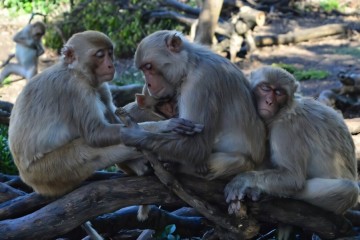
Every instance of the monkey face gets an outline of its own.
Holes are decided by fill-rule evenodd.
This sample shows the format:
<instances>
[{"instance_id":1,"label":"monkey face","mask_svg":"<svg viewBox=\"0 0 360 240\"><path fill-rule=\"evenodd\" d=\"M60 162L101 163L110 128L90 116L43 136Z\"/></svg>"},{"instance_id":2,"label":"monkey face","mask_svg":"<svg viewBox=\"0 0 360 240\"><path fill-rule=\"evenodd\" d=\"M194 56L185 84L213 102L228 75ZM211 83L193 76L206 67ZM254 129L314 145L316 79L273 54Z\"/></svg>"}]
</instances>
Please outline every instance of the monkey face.
<instances>
[{"instance_id":1,"label":"monkey face","mask_svg":"<svg viewBox=\"0 0 360 240\"><path fill-rule=\"evenodd\" d=\"M266 120L271 118L276 115L276 113L280 110L282 106L284 106L287 100L287 94L285 89L266 83L261 83L255 87L255 93L257 104L257 109L260 116L262 118Z\"/></svg>"},{"instance_id":2,"label":"monkey face","mask_svg":"<svg viewBox=\"0 0 360 240\"><path fill-rule=\"evenodd\" d=\"M154 67L151 63L147 63L140 67L140 68L143 72L145 77L146 85L149 93L153 98L158 99L170 98L174 96L175 92L175 88L164 78L160 71L157 70L155 66Z\"/></svg>"},{"instance_id":3,"label":"monkey face","mask_svg":"<svg viewBox=\"0 0 360 240\"><path fill-rule=\"evenodd\" d=\"M112 48L110 49L100 49L96 52L94 56L96 64L95 74L99 83L110 81L114 78L115 70L113 62L113 50Z\"/></svg>"}]
</instances>

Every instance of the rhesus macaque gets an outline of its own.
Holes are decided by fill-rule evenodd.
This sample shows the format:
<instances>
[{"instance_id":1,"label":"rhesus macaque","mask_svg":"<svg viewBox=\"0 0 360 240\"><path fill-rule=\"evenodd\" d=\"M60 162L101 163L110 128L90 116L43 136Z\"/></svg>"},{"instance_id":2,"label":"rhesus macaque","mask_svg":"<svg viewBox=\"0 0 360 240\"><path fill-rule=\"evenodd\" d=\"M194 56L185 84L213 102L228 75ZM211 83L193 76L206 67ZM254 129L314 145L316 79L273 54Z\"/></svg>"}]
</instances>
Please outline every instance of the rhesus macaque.
<instances>
[{"instance_id":1,"label":"rhesus macaque","mask_svg":"<svg viewBox=\"0 0 360 240\"><path fill-rule=\"evenodd\" d=\"M120 119L114 114L115 110L107 82L113 79L115 71L113 63L113 45L111 41L105 34L95 31L86 31L73 35L63 47L61 59L58 63L46 69L26 85L18 97L13 108L9 128L9 146L22 180L29 185L37 192L44 195L60 195L71 190L91 175L95 171L125 160L138 159L142 154L122 144Z\"/></svg>"},{"instance_id":2,"label":"rhesus macaque","mask_svg":"<svg viewBox=\"0 0 360 240\"><path fill-rule=\"evenodd\" d=\"M267 66L254 71L250 77L252 89L256 96L258 113L265 122L268 130L268 137L270 152L269 160L273 166L269 169L240 173L226 186L225 191L226 200L229 204L229 213L236 213L241 207L240 201L247 197L256 201L261 192L276 196L293 198L304 201L337 214L342 214L357 203L359 191L357 180L357 164L355 156L355 147L350 133L341 115L331 108L315 100L307 98L295 98L294 94L299 84L290 73L282 69Z\"/></svg>"},{"instance_id":3,"label":"rhesus macaque","mask_svg":"<svg viewBox=\"0 0 360 240\"><path fill-rule=\"evenodd\" d=\"M17 60L17 63L10 63L6 65L0 75L0 84L7 77L11 74L15 74L25 78L28 80L37 74L38 61L38 57L44 53L44 49L42 44L41 39L45 33L46 28L43 22L38 21L32 24L30 24L14 35L13 40L16 44L16 49L15 56Z\"/></svg>"},{"instance_id":4,"label":"rhesus macaque","mask_svg":"<svg viewBox=\"0 0 360 240\"><path fill-rule=\"evenodd\" d=\"M146 85L144 85L143 89L141 94L137 93L135 95L135 101L130 103L126 105L121 109L127 113L120 113L120 116L124 114L130 116L132 120L138 123L150 121L158 121L168 119L176 116L176 104L169 100L164 101L160 101L155 99L150 95ZM150 170L146 159L137 159L139 160L126 161L117 165L121 170L128 174L135 174L141 176L149 172ZM169 123L166 127L166 125L148 125L147 130L154 132L168 132L173 130L176 131L177 126L178 122ZM192 124L190 121L188 124Z\"/></svg>"},{"instance_id":5,"label":"rhesus macaque","mask_svg":"<svg viewBox=\"0 0 360 240\"><path fill-rule=\"evenodd\" d=\"M163 99L174 98L178 105L179 118L184 118L196 123L203 124L204 128L202 132L193 136L184 135L173 133L157 133L146 131L130 122L129 127L122 130L122 138L125 144L147 150L156 152L162 160L172 161L186 167L189 173L194 172L204 174L206 178L211 179L222 176L229 176L244 171L252 169L263 161L265 149L265 132L263 123L257 115L249 83L239 68L228 60L220 56L203 46L188 42L180 32L164 30L155 32L143 39L138 46L135 55L135 65L144 72L147 87L151 96L159 100Z\"/></svg>"},{"instance_id":6,"label":"rhesus macaque","mask_svg":"<svg viewBox=\"0 0 360 240\"><path fill-rule=\"evenodd\" d=\"M123 107L123 108L130 116L135 122L156 121L163 120L171 118L178 116L177 115L176 103L171 99L165 99L161 101L151 97L146 85L144 85L141 95L140 93L135 94L135 101L128 104Z\"/></svg>"}]
</instances>

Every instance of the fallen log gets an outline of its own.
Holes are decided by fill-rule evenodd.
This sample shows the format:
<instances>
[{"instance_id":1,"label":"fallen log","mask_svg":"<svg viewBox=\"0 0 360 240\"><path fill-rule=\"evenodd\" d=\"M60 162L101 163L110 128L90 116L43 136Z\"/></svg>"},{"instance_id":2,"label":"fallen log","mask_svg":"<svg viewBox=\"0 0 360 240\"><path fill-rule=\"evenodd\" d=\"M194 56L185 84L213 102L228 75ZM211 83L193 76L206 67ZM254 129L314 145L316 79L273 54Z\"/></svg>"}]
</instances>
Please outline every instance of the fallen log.
<instances>
[{"instance_id":1,"label":"fallen log","mask_svg":"<svg viewBox=\"0 0 360 240\"><path fill-rule=\"evenodd\" d=\"M88 220L105 213L109 213L123 207L144 204L158 204L164 206L183 206L184 202L173 194L153 176L145 177L127 177L93 182L81 187L40 209L22 217L0 221L0 229L2 239L49 239L66 233ZM321 237L328 238L333 238L345 236L354 236L350 223L342 216L338 216L302 202L289 199L265 199L261 201L248 203L248 211L260 221L273 223L284 222L292 225L299 226L312 231ZM207 181L187 176L180 178L180 182L186 188L219 207L225 213L227 208L223 196L224 182L218 181Z\"/></svg>"},{"instance_id":2,"label":"fallen log","mask_svg":"<svg viewBox=\"0 0 360 240\"><path fill-rule=\"evenodd\" d=\"M292 43L296 43L310 40L324 37L328 36L341 34L345 34L347 30L347 25L343 24L329 24L313 28L297 30L289 32L285 34L274 35L262 36L255 36L255 40L256 46L260 47L274 45L287 44Z\"/></svg>"},{"instance_id":3,"label":"fallen log","mask_svg":"<svg viewBox=\"0 0 360 240\"><path fill-rule=\"evenodd\" d=\"M253 29L256 26L264 26L266 21L266 16L265 12L254 9L247 6L242 6L244 7L241 7L239 12L238 17L242 20L248 25L249 29Z\"/></svg>"}]
</instances>

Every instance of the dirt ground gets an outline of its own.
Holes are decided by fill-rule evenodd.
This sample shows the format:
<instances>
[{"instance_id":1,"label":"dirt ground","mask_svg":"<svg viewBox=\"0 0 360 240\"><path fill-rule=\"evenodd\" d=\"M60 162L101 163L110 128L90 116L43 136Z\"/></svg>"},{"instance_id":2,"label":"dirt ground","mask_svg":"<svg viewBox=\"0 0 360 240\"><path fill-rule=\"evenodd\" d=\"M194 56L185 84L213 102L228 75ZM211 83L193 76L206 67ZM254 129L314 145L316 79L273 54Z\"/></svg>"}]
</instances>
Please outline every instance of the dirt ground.
<instances>
[{"instance_id":1,"label":"dirt ground","mask_svg":"<svg viewBox=\"0 0 360 240\"><path fill-rule=\"evenodd\" d=\"M271 14L267 16L267 22L265 26L256 28L254 32L255 35L262 35L278 33L285 33L296 30L319 26L329 23L351 23L354 29L359 31L349 31L348 36L333 36L296 44L266 47L257 49L251 56L246 59L241 59L238 63L246 75L252 70L265 64L280 63L292 64L302 69L312 69L329 71L330 75L326 79L320 80L310 80L301 82L301 88L304 95L317 97L321 90L341 86L337 74L341 71L356 73L360 73L360 36L359 32L360 16L327 16L319 14L313 14L312 16L296 17L290 14ZM26 15L15 18L10 17L5 10L0 9L0 13L2 17L2 21L0 21L0 34L1 38L0 45L0 61L5 61L10 53L14 53L15 45L12 41L12 36L28 22L30 15ZM12 76L10 84L0 87L0 99L4 101L15 102L17 96L27 81L16 76ZM39 70L41 71L52 63L58 59L52 50L46 49L45 54L40 57L39 66ZM119 68L124 69L125 65ZM128 63L130 61L120 61Z\"/></svg>"}]
</instances>

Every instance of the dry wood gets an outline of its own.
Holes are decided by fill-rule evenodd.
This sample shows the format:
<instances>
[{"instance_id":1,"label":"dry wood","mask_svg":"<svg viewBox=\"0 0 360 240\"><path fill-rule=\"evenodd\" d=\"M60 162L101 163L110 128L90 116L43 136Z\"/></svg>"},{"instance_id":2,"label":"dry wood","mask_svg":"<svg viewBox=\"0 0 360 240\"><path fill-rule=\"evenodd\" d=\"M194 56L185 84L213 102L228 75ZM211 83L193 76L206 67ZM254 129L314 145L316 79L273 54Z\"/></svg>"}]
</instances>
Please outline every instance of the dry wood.
<instances>
[{"instance_id":1,"label":"dry wood","mask_svg":"<svg viewBox=\"0 0 360 240\"><path fill-rule=\"evenodd\" d=\"M180 206L184 204L181 200L168 191L166 187L158 181L156 177L152 176L146 177L128 177L92 182L89 184L81 187L40 209L22 217L0 221L0 227L1 237L5 239L49 239L66 233L88 220L102 214L112 212L120 208L127 206L146 204L159 204L165 206ZM288 199L266 199L255 203L248 203L248 211L257 218L262 221L274 223L283 222L293 225L300 226L313 231L321 237L328 238L354 235L351 229L351 224L342 216L337 216L305 203ZM217 205L225 214L226 207L223 195L223 191L225 183L218 181L207 181L187 176L182 176L179 181L186 188L212 203ZM96 226L95 222L92 223Z\"/></svg>"},{"instance_id":2,"label":"dry wood","mask_svg":"<svg viewBox=\"0 0 360 240\"><path fill-rule=\"evenodd\" d=\"M4 220L4 219L20 217L30 213L39 209L49 203L55 200L53 199L55 198L47 198L37 194L33 193L17 197L1 204L0 205L0 220Z\"/></svg>"},{"instance_id":3,"label":"dry wood","mask_svg":"<svg viewBox=\"0 0 360 240\"><path fill-rule=\"evenodd\" d=\"M312 28L293 31L283 34L268 36L256 36L255 41L257 46L264 46L284 44L295 43L319 38L333 35L342 34L346 34L347 26L344 24L329 24L318 27Z\"/></svg>"},{"instance_id":4,"label":"dry wood","mask_svg":"<svg viewBox=\"0 0 360 240\"><path fill-rule=\"evenodd\" d=\"M265 12L254 9L248 6L244 6L240 8L239 17L241 19L248 25L249 29L253 29L256 26L264 26L264 25L266 21L266 16Z\"/></svg>"},{"instance_id":5,"label":"dry wood","mask_svg":"<svg viewBox=\"0 0 360 240\"><path fill-rule=\"evenodd\" d=\"M345 122L351 133L352 134L354 135L360 133L360 118L355 118L351 119L345 119Z\"/></svg>"},{"instance_id":6,"label":"dry wood","mask_svg":"<svg viewBox=\"0 0 360 240\"><path fill-rule=\"evenodd\" d=\"M26 194L25 192L21 191L11 187L8 185L0 182L0 203L2 203L19 196L22 196Z\"/></svg>"},{"instance_id":7,"label":"dry wood","mask_svg":"<svg viewBox=\"0 0 360 240\"><path fill-rule=\"evenodd\" d=\"M103 233L107 233L114 234L121 229L150 229L161 230L165 228L170 223L176 225L176 232L183 237L189 237L200 236L210 227L209 222L205 218L198 216L180 216L176 214L163 210L155 206L151 206L151 209L148 216L148 219L142 222L138 222L136 215L137 215L138 207L136 206L132 206L123 208L113 213L105 214L94 219L91 222L93 226L98 232Z\"/></svg>"},{"instance_id":8,"label":"dry wood","mask_svg":"<svg viewBox=\"0 0 360 240\"><path fill-rule=\"evenodd\" d=\"M256 236L258 228L252 226L256 224L253 220L241 221L237 223L238 227L234 226L235 223L230 221L230 219L224 213L224 211L222 211L215 206L205 201L197 196L196 194L189 192L189 190L185 190L180 182L164 169L162 165L152 153L147 151L143 151L144 155L149 161L154 169L156 175L162 183L175 193L179 197L191 206L198 210L201 214L211 221L223 228L231 232L234 237L238 239L249 238Z\"/></svg>"}]
</instances>

